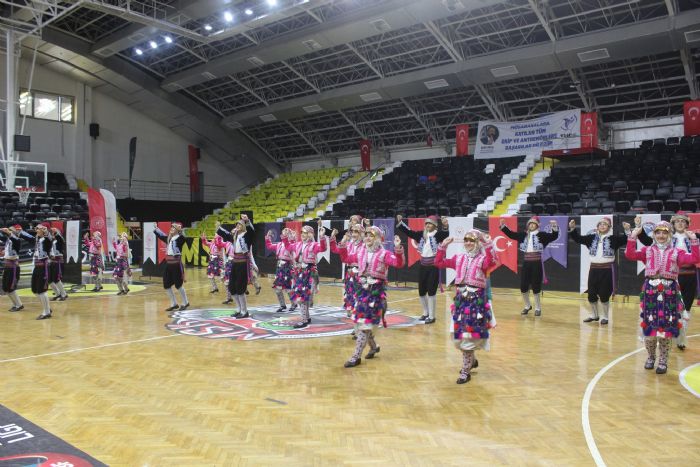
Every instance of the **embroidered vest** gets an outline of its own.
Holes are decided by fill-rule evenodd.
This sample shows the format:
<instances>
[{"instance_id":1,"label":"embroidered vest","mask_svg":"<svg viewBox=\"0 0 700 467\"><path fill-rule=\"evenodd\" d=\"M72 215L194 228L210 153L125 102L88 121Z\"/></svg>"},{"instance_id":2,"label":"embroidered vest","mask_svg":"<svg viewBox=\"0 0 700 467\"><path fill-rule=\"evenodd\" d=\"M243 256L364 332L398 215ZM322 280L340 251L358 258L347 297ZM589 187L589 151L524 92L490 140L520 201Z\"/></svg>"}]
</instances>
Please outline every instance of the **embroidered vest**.
<instances>
[{"instance_id":1,"label":"embroidered vest","mask_svg":"<svg viewBox=\"0 0 700 467\"><path fill-rule=\"evenodd\" d=\"M611 258L615 256L615 252L611 246L611 235L609 235L604 237L603 242L603 257ZM589 256L595 256L598 249L598 245L600 241L601 236L596 232L594 236L593 240L589 249Z\"/></svg>"},{"instance_id":2,"label":"embroidered vest","mask_svg":"<svg viewBox=\"0 0 700 467\"><path fill-rule=\"evenodd\" d=\"M533 235L527 231L525 239L521 242L519 246L519 250L523 252L527 252L527 248L528 238L532 236L533 242L532 246L534 252L542 252L543 248L544 248L540 241L539 242L539 238L536 233Z\"/></svg>"},{"instance_id":3,"label":"embroidered vest","mask_svg":"<svg viewBox=\"0 0 700 467\"><path fill-rule=\"evenodd\" d=\"M430 235L432 236L428 236L428 239L433 256L435 256L439 245L435 239L435 235ZM422 257L424 246L425 246L426 238L424 234L417 246L418 251L421 255Z\"/></svg>"}]
</instances>

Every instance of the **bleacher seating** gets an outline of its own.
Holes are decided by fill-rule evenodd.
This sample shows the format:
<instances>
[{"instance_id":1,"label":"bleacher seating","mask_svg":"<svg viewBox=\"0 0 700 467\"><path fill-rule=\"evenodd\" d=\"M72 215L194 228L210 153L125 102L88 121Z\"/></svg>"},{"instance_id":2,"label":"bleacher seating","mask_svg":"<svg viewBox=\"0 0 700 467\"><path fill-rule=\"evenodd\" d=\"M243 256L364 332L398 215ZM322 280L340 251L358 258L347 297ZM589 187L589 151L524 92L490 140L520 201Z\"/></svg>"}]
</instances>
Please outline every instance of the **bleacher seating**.
<instances>
[{"instance_id":1,"label":"bleacher seating","mask_svg":"<svg viewBox=\"0 0 700 467\"><path fill-rule=\"evenodd\" d=\"M471 213L492 194L499 185L504 174L515 168L523 161L525 157L518 157L490 160L475 160L468 158L445 157L443 158L407 161L367 189L358 188L341 203L335 204L329 218L334 219L347 219L350 215L359 214L371 218L393 217L398 214L408 217L424 217L435 214L447 216L466 216ZM492 165L487 172L487 165Z\"/></svg>"},{"instance_id":2,"label":"bleacher seating","mask_svg":"<svg viewBox=\"0 0 700 467\"><path fill-rule=\"evenodd\" d=\"M252 212L254 222L274 222L281 218L294 218L300 209L302 213L307 208L306 204L320 192L328 189L350 175L351 169L347 168L329 168L324 169L285 173L256 186L245 195L229 203L223 208L208 216L186 231L186 235L197 236L203 232L207 235L213 235L215 222L230 223L234 222L242 212Z\"/></svg>"},{"instance_id":3,"label":"bleacher seating","mask_svg":"<svg viewBox=\"0 0 700 467\"><path fill-rule=\"evenodd\" d=\"M674 213L679 210L697 211L700 203L700 137L673 137L643 141L638 149L611 150L610 158L599 164L584 166L561 163L552 168L551 173L527 198L527 202L521 205L519 212L524 215L533 214L567 214L578 215L608 213L636 214L641 213Z\"/></svg>"}]
</instances>

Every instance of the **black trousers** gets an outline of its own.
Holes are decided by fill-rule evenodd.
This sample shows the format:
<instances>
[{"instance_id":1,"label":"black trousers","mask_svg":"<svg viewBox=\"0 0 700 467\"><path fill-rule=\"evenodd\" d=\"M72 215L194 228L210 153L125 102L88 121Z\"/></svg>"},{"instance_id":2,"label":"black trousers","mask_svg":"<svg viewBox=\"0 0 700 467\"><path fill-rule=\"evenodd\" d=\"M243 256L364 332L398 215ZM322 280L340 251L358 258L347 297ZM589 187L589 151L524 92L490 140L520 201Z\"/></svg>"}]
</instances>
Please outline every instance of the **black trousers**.
<instances>
[{"instance_id":1,"label":"black trousers","mask_svg":"<svg viewBox=\"0 0 700 467\"><path fill-rule=\"evenodd\" d=\"M686 311L690 311L692 307L694 301L696 297L696 289L697 285L696 278L696 274L679 274L678 279L679 284L682 297Z\"/></svg>"},{"instance_id":2,"label":"black trousers","mask_svg":"<svg viewBox=\"0 0 700 467\"><path fill-rule=\"evenodd\" d=\"M521 273L521 293L527 293L530 288L532 289L533 293L537 294L541 292L543 278L542 265L541 260L537 260L535 261L523 261Z\"/></svg>"},{"instance_id":3,"label":"black trousers","mask_svg":"<svg viewBox=\"0 0 700 467\"><path fill-rule=\"evenodd\" d=\"M31 289L34 294L39 294L47 291L48 287L48 262L43 265L35 265L34 269L32 273L31 282Z\"/></svg>"},{"instance_id":4,"label":"black trousers","mask_svg":"<svg viewBox=\"0 0 700 467\"><path fill-rule=\"evenodd\" d=\"M422 296L426 295L432 296L436 295L439 281L439 271L437 267L430 265L422 265L421 263L419 270L419 279L418 283L419 289L419 295Z\"/></svg>"},{"instance_id":5,"label":"black trousers","mask_svg":"<svg viewBox=\"0 0 700 467\"><path fill-rule=\"evenodd\" d=\"M231 273L228 284L228 290L233 295L244 295L247 288L248 280L248 262L233 262L232 265Z\"/></svg>"},{"instance_id":6,"label":"black trousers","mask_svg":"<svg viewBox=\"0 0 700 467\"><path fill-rule=\"evenodd\" d=\"M168 289L174 285L178 289L182 287L184 276L183 266L181 262L172 263L168 262L165 269L163 277L163 285L165 289Z\"/></svg>"},{"instance_id":7,"label":"black trousers","mask_svg":"<svg viewBox=\"0 0 700 467\"><path fill-rule=\"evenodd\" d=\"M588 285L588 300L591 304L599 300L603 303L609 302L613 289L613 279L612 268L591 268L589 271L587 287Z\"/></svg>"},{"instance_id":8,"label":"black trousers","mask_svg":"<svg viewBox=\"0 0 700 467\"><path fill-rule=\"evenodd\" d=\"M16 290L20 277L20 269L19 262L14 268L5 263L2 278L2 288L5 293L10 293Z\"/></svg>"}]
</instances>

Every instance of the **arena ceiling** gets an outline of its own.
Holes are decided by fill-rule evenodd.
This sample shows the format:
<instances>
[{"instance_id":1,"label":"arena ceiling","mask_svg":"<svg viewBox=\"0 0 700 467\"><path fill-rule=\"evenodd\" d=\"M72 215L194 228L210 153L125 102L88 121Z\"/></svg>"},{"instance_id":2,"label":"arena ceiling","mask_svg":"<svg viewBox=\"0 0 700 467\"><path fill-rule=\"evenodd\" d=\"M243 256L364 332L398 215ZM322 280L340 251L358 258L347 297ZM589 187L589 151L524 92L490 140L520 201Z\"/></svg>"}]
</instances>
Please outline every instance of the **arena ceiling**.
<instances>
[{"instance_id":1,"label":"arena ceiling","mask_svg":"<svg viewBox=\"0 0 700 467\"><path fill-rule=\"evenodd\" d=\"M246 139L278 165L306 158L326 157L357 150L359 138L370 138L377 149L424 144L429 133L435 145L454 140L454 124L469 123L473 137L479 119L523 119L544 113L574 108L598 111L602 123L682 114L683 101L698 97L696 62L700 40L700 0L244 0L111 0L53 1L0 0L16 19L24 10L27 35L39 28L43 40L78 54L66 61L79 68L86 57L155 95L148 104L198 110L196 115L240 140ZM25 14L30 6L41 13Z\"/></svg>"}]
</instances>

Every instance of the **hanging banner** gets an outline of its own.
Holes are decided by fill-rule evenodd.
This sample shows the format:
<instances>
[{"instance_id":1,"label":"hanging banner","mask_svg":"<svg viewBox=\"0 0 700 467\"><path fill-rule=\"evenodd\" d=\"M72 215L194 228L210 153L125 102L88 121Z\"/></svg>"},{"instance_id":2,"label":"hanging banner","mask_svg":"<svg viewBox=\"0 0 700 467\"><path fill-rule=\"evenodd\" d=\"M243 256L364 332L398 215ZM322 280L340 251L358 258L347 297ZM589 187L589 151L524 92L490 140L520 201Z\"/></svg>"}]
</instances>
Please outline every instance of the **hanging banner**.
<instances>
[{"instance_id":1,"label":"hanging banner","mask_svg":"<svg viewBox=\"0 0 700 467\"><path fill-rule=\"evenodd\" d=\"M413 240L409 238L408 241L408 246L407 250L408 254L408 262L407 266L410 267L411 266L420 260L421 256L420 252L417 249L417 243ZM408 218L407 221L408 229L416 231L424 231L425 220L422 218Z\"/></svg>"},{"instance_id":2,"label":"hanging banner","mask_svg":"<svg viewBox=\"0 0 700 467\"><path fill-rule=\"evenodd\" d=\"M326 246L326 250L318 253L317 256L317 262L323 259L330 264L330 242L328 237L327 239ZM322 225L326 230L326 236L329 237L331 233L331 220L323 220ZM320 242L321 238L320 229L317 225L316 240Z\"/></svg>"},{"instance_id":3,"label":"hanging banner","mask_svg":"<svg viewBox=\"0 0 700 467\"><path fill-rule=\"evenodd\" d=\"M384 240L383 244L384 248L390 251L394 252L394 231L396 222L394 218L388 218L390 219L383 218L385 219L373 219L372 225L377 227L381 229L384 234Z\"/></svg>"},{"instance_id":4,"label":"hanging banner","mask_svg":"<svg viewBox=\"0 0 700 467\"><path fill-rule=\"evenodd\" d=\"M468 156L468 143L469 129L469 125L465 124L456 125L456 156L459 157Z\"/></svg>"},{"instance_id":5,"label":"hanging banner","mask_svg":"<svg viewBox=\"0 0 700 467\"><path fill-rule=\"evenodd\" d=\"M449 236L455 240L448 246L446 253L446 258L450 258L459 253L464 253L464 237L467 232L473 229L473 217L449 217ZM447 268L445 274L446 280L446 284L451 284L454 280L457 272L451 268Z\"/></svg>"},{"instance_id":6,"label":"hanging banner","mask_svg":"<svg viewBox=\"0 0 700 467\"><path fill-rule=\"evenodd\" d=\"M650 238L653 238L653 231L655 224L661 221L661 214L642 214L641 219L642 227L646 233ZM645 268L645 263L637 260L637 274L640 274ZM644 246L638 239L637 244L637 249L640 249Z\"/></svg>"},{"instance_id":7,"label":"hanging banner","mask_svg":"<svg viewBox=\"0 0 700 467\"><path fill-rule=\"evenodd\" d=\"M684 102L683 110L684 122L684 136L689 136L700 135L700 101L695 100L693 101L688 101Z\"/></svg>"},{"instance_id":8,"label":"hanging banner","mask_svg":"<svg viewBox=\"0 0 700 467\"><path fill-rule=\"evenodd\" d=\"M598 148L598 137L597 116L597 112L581 112L581 125L580 129L581 139L581 148Z\"/></svg>"},{"instance_id":9,"label":"hanging banner","mask_svg":"<svg viewBox=\"0 0 700 467\"><path fill-rule=\"evenodd\" d=\"M163 240L158 239L157 244L157 264L165 261L167 254L167 247L166 242L162 241ZM171 222L167 221L166 223L161 221L156 224L159 229L167 236L169 233L171 226Z\"/></svg>"},{"instance_id":10,"label":"hanging banner","mask_svg":"<svg viewBox=\"0 0 700 467\"><path fill-rule=\"evenodd\" d=\"M296 241L301 241L301 234L302 222L300 221L289 221L285 223L285 227L290 229L294 231L296 235Z\"/></svg>"},{"instance_id":11,"label":"hanging banner","mask_svg":"<svg viewBox=\"0 0 700 467\"><path fill-rule=\"evenodd\" d=\"M369 139L360 140L360 147L361 165L363 171L369 171L371 166L371 143Z\"/></svg>"},{"instance_id":12,"label":"hanging banner","mask_svg":"<svg viewBox=\"0 0 700 467\"><path fill-rule=\"evenodd\" d=\"M559 237L554 241L548 244L546 248L544 248L542 255L542 261L543 263L549 259L552 259L564 267L567 268L568 244L568 216L541 216L541 223L542 231L550 232L552 231L550 221L554 220L557 224L559 231Z\"/></svg>"},{"instance_id":13,"label":"hanging banner","mask_svg":"<svg viewBox=\"0 0 700 467\"><path fill-rule=\"evenodd\" d=\"M150 259L153 264L157 264L156 243L157 238L154 233L154 231L157 225L155 222L144 222L143 225L142 236L143 234L143 263Z\"/></svg>"},{"instance_id":14,"label":"hanging banner","mask_svg":"<svg viewBox=\"0 0 700 467\"><path fill-rule=\"evenodd\" d=\"M475 153L475 159L501 158L528 155L540 155L543 150L581 148L580 126L581 114L579 109L553 113L536 119L516 122L479 121Z\"/></svg>"},{"instance_id":15,"label":"hanging banner","mask_svg":"<svg viewBox=\"0 0 700 467\"><path fill-rule=\"evenodd\" d=\"M504 219L506 226L513 232L517 232L517 217L511 217L489 216L489 234L493 240L494 250L499 254L500 266L506 266L512 271L517 274L518 264L518 242L509 238L500 230L500 219Z\"/></svg>"},{"instance_id":16,"label":"hanging banner","mask_svg":"<svg viewBox=\"0 0 700 467\"><path fill-rule=\"evenodd\" d=\"M190 191L192 194L200 192L199 191L198 160L200 156L200 149L192 145L188 145L189 176L190 182Z\"/></svg>"},{"instance_id":17,"label":"hanging banner","mask_svg":"<svg viewBox=\"0 0 700 467\"><path fill-rule=\"evenodd\" d=\"M105 219L106 223L107 237L104 239L110 253L115 253L113 242L118 236L117 227L117 215L116 200L114 195L111 191L104 189L99 190L103 197L105 205Z\"/></svg>"},{"instance_id":18,"label":"hanging banner","mask_svg":"<svg viewBox=\"0 0 700 467\"><path fill-rule=\"evenodd\" d=\"M264 226L265 232L263 233L267 236L268 232L272 232L271 239L272 242L275 243L279 242L282 228L282 224L278 222L274 222L272 223L265 223ZM265 248L264 256L268 257L276 254L276 251Z\"/></svg>"},{"instance_id":19,"label":"hanging banner","mask_svg":"<svg viewBox=\"0 0 700 467\"><path fill-rule=\"evenodd\" d=\"M80 250L81 242L79 230L80 228L80 221L66 221L66 228L65 238L66 244L66 253L67 263L72 261L79 262L80 260Z\"/></svg>"},{"instance_id":20,"label":"hanging banner","mask_svg":"<svg viewBox=\"0 0 700 467\"><path fill-rule=\"evenodd\" d=\"M131 137L129 145L129 199L131 196L131 190L133 173L135 164L136 150L137 137Z\"/></svg>"},{"instance_id":21,"label":"hanging banner","mask_svg":"<svg viewBox=\"0 0 700 467\"><path fill-rule=\"evenodd\" d=\"M103 243L109 241L107 234L106 224L105 201L100 191L88 187L88 204L90 223L90 230L91 234L97 231L101 232Z\"/></svg>"}]
</instances>

